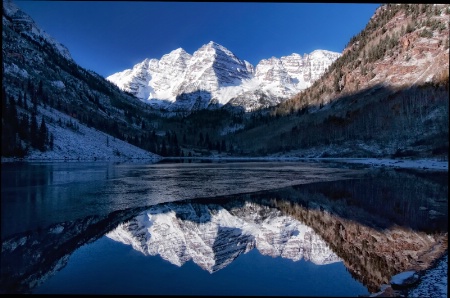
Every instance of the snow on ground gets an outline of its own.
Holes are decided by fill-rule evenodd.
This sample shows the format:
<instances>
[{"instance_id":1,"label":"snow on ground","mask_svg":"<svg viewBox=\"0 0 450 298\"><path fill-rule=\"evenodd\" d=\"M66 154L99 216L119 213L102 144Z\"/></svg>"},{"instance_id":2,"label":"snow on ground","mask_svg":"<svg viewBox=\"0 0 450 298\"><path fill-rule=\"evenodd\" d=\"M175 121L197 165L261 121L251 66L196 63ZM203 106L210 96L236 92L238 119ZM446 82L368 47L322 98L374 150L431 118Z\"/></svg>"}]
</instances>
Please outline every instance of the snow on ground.
<instances>
[{"instance_id":1,"label":"snow on ground","mask_svg":"<svg viewBox=\"0 0 450 298\"><path fill-rule=\"evenodd\" d=\"M132 145L124 141L115 138L93 128L88 127L78 122L78 120L51 108L46 109L39 107L41 113L46 116L46 124L48 131L54 135L54 150L50 150L43 152L36 150L32 150L28 156L23 159L28 161L35 160L50 160L54 161L63 160L118 160L145 159L156 160L162 157ZM66 127L65 123L71 123L76 125L77 129L73 129ZM38 124L40 125L42 119L38 116ZM2 158L2 162L12 160ZM62 126L58 124L60 118ZM52 121L47 121L50 117Z\"/></svg>"},{"instance_id":2,"label":"snow on ground","mask_svg":"<svg viewBox=\"0 0 450 298\"><path fill-rule=\"evenodd\" d=\"M444 298L448 297L448 253L439 261L435 267L426 271L422 277L420 283L409 291L407 297L416 297L421 298L425 297L436 298Z\"/></svg>"},{"instance_id":3,"label":"snow on ground","mask_svg":"<svg viewBox=\"0 0 450 298\"><path fill-rule=\"evenodd\" d=\"M402 285L409 280L417 280L418 278L418 277L417 273L413 270L409 271L402 272L392 277L391 278L390 283L393 284L398 285Z\"/></svg>"},{"instance_id":4,"label":"snow on ground","mask_svg":"<svg viewBox=\"0 0 450 298\"><path fill-rule=\"evenodd\" d=\"M439 160L435 159L400 159L378 158L321 158L324 160L328 160L340 162L351 163L357 163L364 164L376 167L386 167L401 168L422 169L427 170L425 169L444 171L448 171L448 161Z\"/></svg>"},{"instance_id":5,"label":"snow on ground","mask_svg":"<svg viewBox=\"0 0 450 298\"><path fill-rule=\"evenodd\" d=\"M315 161L322 161L327 162L327 161L347 163L355 163L364 164L375 167L407 168L414 169L444 171L448 171L448 160L443 160L428 158L430 159L413 159L403 158L399 159L389 158L339 158L335 157L331 158L309 157L297 157L286 155L282 155L266 157L231 157L224 154L212 154L211 156L201 157L189 157L189 159L203 159L237 161Z\"/></svg>"},{"instance_id":6,"label":"snow on ground","mask_svg":"<svg viewBox=\"0 0 450 298\"><path fill-rule=\"evenodd\" d=\"M158 160L160 157L118 139L113 138L95 129L86 127L71 117L53 110L42 109L44 114L53 118L53 123L47 123L48 130L55 135L54 150L46 152L33 151L26 160L63 160L67 159L94 160L147 159ZM197 157L201 159L239 161L250 160L273 161L327 161L347 163L357 163L377 167L408 168L428 170L448 171L448 161L433 159L400 159L378 158L326 158L294 157L287 155L283 155L268 157L230 157L223 154L214 154L209 157ZM409 297L447 297L448 273L448 254L434 268L427 270L421 278L419 284L407 292ZM65 121L70 120L77 123L79 130L75 131L59 126L56 122L58 117ZM2 158L2 162L8 160Z\"/></svg>"}]
</instances>

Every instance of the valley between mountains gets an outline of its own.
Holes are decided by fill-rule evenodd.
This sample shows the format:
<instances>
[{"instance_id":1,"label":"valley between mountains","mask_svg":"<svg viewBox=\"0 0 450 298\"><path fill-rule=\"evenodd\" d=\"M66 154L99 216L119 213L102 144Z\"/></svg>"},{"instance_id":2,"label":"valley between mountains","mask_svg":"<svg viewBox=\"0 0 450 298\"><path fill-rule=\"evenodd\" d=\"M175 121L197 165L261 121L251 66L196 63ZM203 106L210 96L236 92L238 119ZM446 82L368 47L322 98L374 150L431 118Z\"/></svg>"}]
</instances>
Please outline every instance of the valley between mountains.
<instances>
[{"instance_id":1,"label":"valley between mountains","mask_svg":"<svg viewBox=\"0 0 450 298\"><path fill-rule=\"evenodd\" d=\"M448 156L449 6L445 4L426 5L386 4L379 7L364 29L350 40L342 53L318 49L308 54L266 58L254 66L224 46L212 41L201 46L191 55L180 47L159 58L151 57L127 69L104 78L92 71L82 68L73 60L68 49L43 31L31 18L10 0L3 2L2 71L2 158L61 160L157 159L163 157L277 157L318 158L322 157L409 158L429 158L446 160Z\"/></svg>"},{"instance_id":2,"label":"valley between mountains","mask_svg":"<svg viewBox=\"0 0 450 298\"><path fill-rule=\"evenodd\" d=\"M286 159L347 158L357 162L362 158L367 163L411 168L410 160L432 160L420 165L448 172L449 126L449 58L450 4L381 4L362 30L351 38L341 53L320 49L305 54L295 53L281 57L268 57L253 65L214 40L202 45L191 54L180 47L160 57L151 57L105 78L93 71L80 66L66 47L48 34L11 0L3 0L2 20L2 162L19 161L155 161L163 159ZM358 276L367 276L365 266L382 268L374 274L373 290L385 279L377 279L378 272L394 273L406 269L410 258L419 254L405 255L387 242L378 231L357 228L351 220L342 220L322 206L312 212L280 201L278 206L298 219L325 229L322 237L336 248L345 240L342 252L355 262L350 265ZM133 238L135 232L150 223L147 216L151 214L154 226L165 227L166 217L158 215L156 208L140 215L137 219L112 231L108 236L132 244L139 249L148 244L150 253L157 243ZM421 205L414 209L409 204L415 192L405 196L405 185L401 183L395 196L388 188L380 188L379 195L392 205L374 206L375 213L384 208L388 213L400 210L393 198L401 199L409 211L431 215L433 210ZM234 220L233 228L247 231L246 238L232 238L242 244L240 252L256 244L254 231L263 230L253 220L243 222L231 217L217 216L206 229L210 232L223 222ZM314 237L291 244L307 244L306 256L311 257L313 244L319 248L318 263L334 262L336 256ZM209 271L219 270L229 264L226 254L217 268L211 265L210 246L201 247L208 258L201 265ZM349 192L335 192L344 184L339 180L329 191L332 200L342 195L345 200ZM429 235L412 234L411 246L417 246L418 239L431 247ZM389 249L402 266L393 268L394 262L379 262ZM409 241L397 241L402 232L389 234L387 238L406 250ZM118 217L104 226L106 232L128 216L119 209ZM192 255L166 255L167 259L181 264ZM374 264L360 258L363 245L371 254ZM416 270L430 270L432 255L422 264L418 262ZM352 209L329 203L329 207L345 213ZM11 242L11 252L21 245L21 238ZM437 243L447 247L446 231ZM296 229L313 236L312 231L298 225ZM36 250L32 247L26 254L34 258ZM413 173L434 180L433 175ZM359 187L372 196L371 188ZM367 237L358 247L362 233ZM176 229L173 240L182 234ZM433 193L423 199L434 200ZM60 240L60 235L50 234L55 239ZM429 248L427 252L443 253ZM194 226L189 222L181 228ZM311 198L307 191L305 202ZM441 266L447 267L445 258ZM257 208L250 204L246 208Z\"/></svg>"}]
</instances>

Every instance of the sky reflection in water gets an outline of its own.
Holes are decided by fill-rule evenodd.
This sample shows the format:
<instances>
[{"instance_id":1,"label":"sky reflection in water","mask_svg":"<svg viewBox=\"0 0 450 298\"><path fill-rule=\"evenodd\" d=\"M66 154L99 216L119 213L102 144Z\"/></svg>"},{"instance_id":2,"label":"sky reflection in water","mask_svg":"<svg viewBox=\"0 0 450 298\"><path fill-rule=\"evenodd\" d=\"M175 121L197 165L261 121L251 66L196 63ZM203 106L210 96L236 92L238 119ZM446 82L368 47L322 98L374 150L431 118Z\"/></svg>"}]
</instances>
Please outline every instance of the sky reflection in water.
<instances>
[{"instance_id":1,"label":"sky reflection in water","mask_svg":"<svg viewBox=\"0 0 450 298\"><path fill-rule=\"evenodd\" d=\"M355 296L373 291L393 273L414 263L426 265L419 257L421 253L447 237L448 216L446 175L429 175L400 171L334 168L323 163L253 163L205 164L39 164L7 168L7 176L2 170L2 236L4 240L2 252L2 288L9 292L24 291L37 282L42 284L34 289L34 293L153 294L244 295L286 295ZM179 201L190 196L204 199ZM324 265L315 265L318 256ZM36 272L49 273L50 279ZM325 254L330 262L323 262ZM9 284L15 279L19 285Z\"/></svg>"}]
</instances>

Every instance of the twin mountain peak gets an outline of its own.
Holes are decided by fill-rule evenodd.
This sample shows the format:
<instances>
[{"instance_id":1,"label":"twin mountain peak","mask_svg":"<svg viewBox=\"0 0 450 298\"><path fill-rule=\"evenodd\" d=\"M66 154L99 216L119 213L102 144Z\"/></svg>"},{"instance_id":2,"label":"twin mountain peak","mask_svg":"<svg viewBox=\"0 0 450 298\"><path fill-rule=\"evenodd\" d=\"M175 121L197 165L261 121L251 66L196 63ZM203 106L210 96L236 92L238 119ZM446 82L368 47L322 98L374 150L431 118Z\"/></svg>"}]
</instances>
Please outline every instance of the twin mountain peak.
<instances>
[{"instance_id":1,"label":"twin mountain peak","mask_svg":"<svg viewBox=\"0 0 450 298\"><path fill-rule=\"evenodd\" d=\"M316 50L303 56L295 53L279 58L262 59L255 67L250 63L239 58L230 51L221 45L211 41L201 47L191 55L181 48L174 50L158 59L146 59L131 68L107 77L108 80L116 85L121 89L130 93L153 106L174 111L189 111L208 108L216 108L228 105L241 107L248 111L275 105L289 98L312 85L341 54L325 50Z\"/></svg>"}]
</instances>

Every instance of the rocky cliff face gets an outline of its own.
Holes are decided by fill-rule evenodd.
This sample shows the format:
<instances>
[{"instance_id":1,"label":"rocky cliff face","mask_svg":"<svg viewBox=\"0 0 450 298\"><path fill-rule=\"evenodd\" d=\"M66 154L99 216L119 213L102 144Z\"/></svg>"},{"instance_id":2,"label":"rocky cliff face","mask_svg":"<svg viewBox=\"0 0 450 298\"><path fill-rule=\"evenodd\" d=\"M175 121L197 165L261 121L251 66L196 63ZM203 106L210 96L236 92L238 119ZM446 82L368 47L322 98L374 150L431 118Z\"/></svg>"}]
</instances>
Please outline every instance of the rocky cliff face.
<instances>
[{"instance_id":1,"label":"rocky cliff face","mask_svg":"<svg viewBox=\"0 0 450 298\"><path fill-rule=\"evenodd\" d=\"M318 84L304 95L300 94L283 104L300 109L307 105L312 105L326 104L347 95L379 85L389 86L398 90L408 88L415 85L432 84L444 84L448 83L449 53L449 33L450 7L446 4L387 4L379 7L368 23L365 29L351 39L340 57L323 75L316 79Z\"/></svg>"},{"instance_id":2,"label":"rocky cliff face","mask_svg":"<svg viewBox=\"0 0 450 298\"><path fill-rule=\"evenodd\" d=\"M404 156L439 157L447 158L448 144L449 34L450 6L446 4L388 4L380 6L365 28L351 39L340 57L328 67L327 71L308 88L268 110L269 116L264 116L267 110L263 110L248 127L230 136L247 154L270 153L302 157L319 156L323 157L336 156L371 157L386 156L400 157Z\"/></svg>"},{"instance_id":3,"label":"rocky cliff face","mask_svg":"<svg viewBox=\"0 0 450 298\"><path fill-rule=\"evenodd\" d=\"M160 60L154 59L147 59L130 69L112 75L106 78L120 88L131 93L152 105L160 106L172 110L188 110L219 107L227 104L244 107L248 111L277 104L309 86L323 74L331 63L339 57L339 53L321 50L317 50L302 57L298 54L277 58L264 59L255 67L248 62L240 59L223 46L211 41L197 50L192 56L180 48L164 56Z\"/></svg>"},{"instance_id":4,"label":"rocky cliff face","mask_svg":"<svg viewBox=\"0 0 450 298\"><path fill-rule=\"evenodd\" d=\"M270 256L287 258L296 261L303 259L319 265L341 261L327 245L311 228L288 216L283 216L278 210L253 203L247 202L242 206L221 206L213 204L180 204L172 203L153 207L142 213L130 221L119 225L116 229L107 234L111 239L131 245L135 249L146 255L158 255L175 265L180 266L191 259L203 269L211 273L215 272L225 267L241 254L249 251L254 248L258 249L261 254Z\"/></svg>"},{"instance_id":5,"label":"rocky cliff face","mask_svg":"<svg viewBox=\"0 0 450 298\"><path fill-rule=\"evenodd\" d=\"M71 61L73 61L71 56L67 48L63 45L54 39L44 31L37 26L31 18L27 14L22 11L10 0L4 0L3 3L4 16L8 16L9 20L4 17L2 19L3 25L6 26L11 25L14 30L23 34L27 36L36 42L43 46L48 42L53 48L53 49L65 58ZM13 24L7 24L11 22Z\"/></svg>"}]
</instances>

